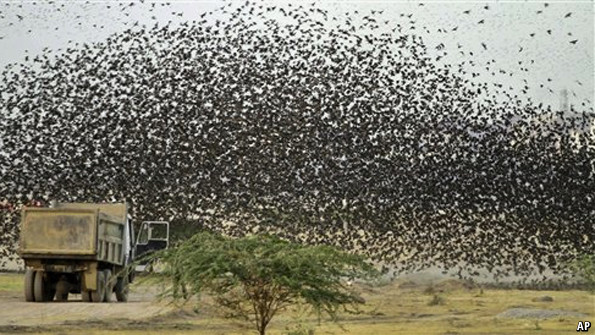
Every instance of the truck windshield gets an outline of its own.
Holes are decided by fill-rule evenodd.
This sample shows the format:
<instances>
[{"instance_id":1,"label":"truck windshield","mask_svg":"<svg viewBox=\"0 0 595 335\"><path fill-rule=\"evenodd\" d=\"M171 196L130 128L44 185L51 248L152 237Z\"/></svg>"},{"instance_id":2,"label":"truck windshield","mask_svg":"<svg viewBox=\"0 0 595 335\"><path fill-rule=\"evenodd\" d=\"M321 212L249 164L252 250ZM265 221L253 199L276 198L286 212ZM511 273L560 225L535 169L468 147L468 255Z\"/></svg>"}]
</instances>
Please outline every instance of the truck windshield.
<instances>
[{"instance_id":1,"label":"truck windshield","mask_svg":"<svg viewBox=\"0 0 595 335\"><path fill-rule=\"evenodd\" d=\"M150 237L148 237L152 240L166 240L168 236L167 235L167 225L165 224L152 224L150 228Z\"/></svg>"}]
</instances>

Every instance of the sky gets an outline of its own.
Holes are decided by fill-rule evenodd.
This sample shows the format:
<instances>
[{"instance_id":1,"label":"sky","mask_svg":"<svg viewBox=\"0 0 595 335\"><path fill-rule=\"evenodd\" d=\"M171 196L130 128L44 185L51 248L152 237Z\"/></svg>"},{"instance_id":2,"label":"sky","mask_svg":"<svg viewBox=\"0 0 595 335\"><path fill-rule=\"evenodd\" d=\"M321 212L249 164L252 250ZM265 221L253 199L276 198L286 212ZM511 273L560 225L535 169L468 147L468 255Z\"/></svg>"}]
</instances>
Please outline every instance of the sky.
<instances>
[{"instance_id":1,"label":"sky","mask_svg":"<svg viewBox=\"0 0 595 335\"><path fill-rule=\"evenodd\" d=\"M570 102L578 104L589 99L588 104L593 107L594 95L594 1L588 1L388 1L329 1L317 0L316 6L328 10L330 15L343 19L348 15L353 17L355 9L362 16L374 11L376 17L388 22L379 28L388 30L397 25L414 21L415 29L408 31L422 36L429 49L435 52L437 46L443 44L441 51L448 53L441 62L454 64L473 61L477 66L494 59L497 65L491 68L505 71L492 76L491 71L484 71L475 80L501 83L519 90L526 84L530 87L528 95L536 102L560 106L560 91L567 88ZM216 9L225 4L222 0L204 1L94 1L0 1L0 70L11 63L23 62L26 56L33 58L47 48L59 52L83 43L100 42L113 34L121 32L135 25L151 27L158 23L161 27L171 20L174 25L184 21L198 20L202 13L213 12L212 19L219 17ZM289 1L262 1L267 5L289 6ZM232 1L232 5L240 5L246 1ZM465 50L465 55L460 55L459 50ZM335 24L341 20L328 23Z\"/></svg>"},{"instance_id":2,"label":"sky","mask_svg":"<svg viewBox=\"0 0 595 335\"><path fill-rule=\"evenodd\" d=\"M307 0L328 11L330 15L344 19L347 11L351 17L356 9L362 16L372 12L382 12L383 29L389 30L396 25L414 21L415 29L408 32L421 35L432 53L448 52L441 62L455 64L472 61L481 65L494 59L498 68L506 71L493 76L487 70L474 80L499 82L514 86L517 91L527 83L531 88L528 94L537 102L559 106L561 89L568 89L570 100L577 103L589 98L591 107L594 100L594 1L422 1L341 1ZM212 19L220 17L215 10L224 4L222 0L204 1L145 1L141 3L129 0L124 2L112 1L12 1L0 0L0 71L12 63L24 62L26 57L33 58L48 48L62 53L68 48L78 48L83 43L100 42L135 25L151 27L158 23L161 27L171 20L175 25L188 20L198 20L200 15L206 12L214 12ZM266 0L266 5L288 6L290 2ZM466 51L465 55L459 54L459 45ZM236 5L245 1L232 1ZM442 51L436 50L443 43Z\"/></svg>"}]
</instances>

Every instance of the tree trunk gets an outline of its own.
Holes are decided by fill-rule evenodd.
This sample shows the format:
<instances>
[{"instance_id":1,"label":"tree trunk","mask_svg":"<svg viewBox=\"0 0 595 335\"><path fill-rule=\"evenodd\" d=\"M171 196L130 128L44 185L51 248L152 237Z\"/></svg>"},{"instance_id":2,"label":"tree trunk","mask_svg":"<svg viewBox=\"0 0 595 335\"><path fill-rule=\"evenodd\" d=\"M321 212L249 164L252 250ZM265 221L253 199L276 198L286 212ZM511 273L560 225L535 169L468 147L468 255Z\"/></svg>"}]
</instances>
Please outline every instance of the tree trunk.
<instances>
[{"instance_id":1,"label":"tree trunk","mask_svg":"<svg viewBox=\"0 0 595 335\"><path fill-rule=\"evenodd\" d=\"M266 328L267 324L266 323L266 319L264 315L260 317L258 329L259 331L259 335L265 335L266 333Z\"/></svg>"}]
</instances>

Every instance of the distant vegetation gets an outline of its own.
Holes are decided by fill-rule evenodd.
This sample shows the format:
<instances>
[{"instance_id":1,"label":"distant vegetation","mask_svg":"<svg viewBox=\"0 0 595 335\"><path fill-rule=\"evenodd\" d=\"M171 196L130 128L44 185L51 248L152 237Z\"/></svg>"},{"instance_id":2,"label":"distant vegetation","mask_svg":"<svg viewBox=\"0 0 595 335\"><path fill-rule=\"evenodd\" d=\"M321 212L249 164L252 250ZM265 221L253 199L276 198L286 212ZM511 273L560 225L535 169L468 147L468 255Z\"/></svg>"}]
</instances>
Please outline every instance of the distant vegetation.
<instances>
[{"instance_id":1,"label":"distant vegetation","mask_svg":"<svg viewBox=\"0 0 595 335\"><path fill-rule=\"evenodd\" d=\"M578 280L585 284L589 290L595 293L595 254L593 255L581 255L574 261L570 264L570 268L574 274L578 277Z\"/></svg>"}]
</instances>

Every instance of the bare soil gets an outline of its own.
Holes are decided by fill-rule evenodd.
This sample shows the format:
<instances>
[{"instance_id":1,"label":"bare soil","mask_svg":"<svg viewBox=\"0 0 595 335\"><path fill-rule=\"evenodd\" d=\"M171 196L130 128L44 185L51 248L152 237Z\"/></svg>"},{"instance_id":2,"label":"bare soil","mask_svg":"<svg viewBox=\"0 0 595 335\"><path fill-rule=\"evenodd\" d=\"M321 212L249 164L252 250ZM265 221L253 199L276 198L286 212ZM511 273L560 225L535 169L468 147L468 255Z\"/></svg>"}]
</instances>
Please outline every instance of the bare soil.
<instances>
[{"instance_id":1,"label":"bare soil","mask_svg":"<svg viewBox=\"0 0 595 335\"><path fill-rule=\"evenodd\" d=\"M22 328L28 326L45 326L61 324L67 324L74 325L80 323L99 323L113 319L133 321L144 320L169 313L175 308L165 303L156 301L157 289L151 290L144 288L141 293L137 290L131 290L128 303L113 302L109 303L83 303L80 294L71 294L67 302L55 302L39 303L25 302L22 293L13 291L0 291L0 300L2 308L0 308L0 331L7 326L18 326L15 328Z\"/></svg>"}]
</instances>

